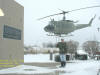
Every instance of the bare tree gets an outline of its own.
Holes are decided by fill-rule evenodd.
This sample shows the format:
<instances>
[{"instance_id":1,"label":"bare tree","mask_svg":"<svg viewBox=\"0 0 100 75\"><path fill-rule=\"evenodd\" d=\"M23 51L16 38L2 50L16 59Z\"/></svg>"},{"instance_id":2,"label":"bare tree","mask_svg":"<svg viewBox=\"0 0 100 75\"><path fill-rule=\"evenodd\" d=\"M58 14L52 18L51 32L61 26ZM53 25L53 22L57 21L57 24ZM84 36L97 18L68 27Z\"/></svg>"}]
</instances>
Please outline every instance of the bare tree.
<instances>
[{"instance_id":1,"label":"bare tree","mask_svg":"<svg viewBox=\"0 0 100 75\"><path fill-rule=\"evenodd\" d=\"M99 42L97 41L87 41L85 42L84 42L82 46L84 50L90 54L91 54L92 57L94 53L99 51Z\"/></svg>"},{"instance_id":2,"label":"bare tree","mask_svg":"<svg viewBox=\"0 0 100 75\"><path fill-rule=\"evenodd\" d=\"M51 48L55 47L55 44L54 44L50 42L46 43L44 43L41 45L45 48Z\"/></svg>"},{"instance_id":3,"label":"bare tree","mask_svg":"<svg viewBox=\"0 0 100 75\"><path fill-rule=\"evenodd\" d=\"M76 41L71 40L67 42L68 49L67 52L71 54L71 60L73 57L73 53L74 55L79 45L80 44Z\"/></svg>"},{"instance_id":4,"label":"bare tree","mask_svg":"<svg viewBox=\"0 0 100 75\"><path fill-rule=\"evenodd\" d=\"M46 43L42 43L43 48L46 48L47 47Z\"/></svg>"},{"instance_id":5,"label":"bare tree","mask_svg":"<svg viewBox=\"0 0 100 75\"><path fill-rule=\"evenodd\" d=\"M54 44L50 42L48 44L47 42L47 47L52 48L54 47Z\"/></svg>"},{"instance_id":6,"label":"bare tree","mask_svg":"<svg viewBox=\"0 0 100 75\"><path fill-rule=\"evenodd\" d=\"M68 49L68 53L72 53L71 54L75 53L78 47L79 43L76 41L71 40L67 42Z\"/></svg>"}]
</instances>

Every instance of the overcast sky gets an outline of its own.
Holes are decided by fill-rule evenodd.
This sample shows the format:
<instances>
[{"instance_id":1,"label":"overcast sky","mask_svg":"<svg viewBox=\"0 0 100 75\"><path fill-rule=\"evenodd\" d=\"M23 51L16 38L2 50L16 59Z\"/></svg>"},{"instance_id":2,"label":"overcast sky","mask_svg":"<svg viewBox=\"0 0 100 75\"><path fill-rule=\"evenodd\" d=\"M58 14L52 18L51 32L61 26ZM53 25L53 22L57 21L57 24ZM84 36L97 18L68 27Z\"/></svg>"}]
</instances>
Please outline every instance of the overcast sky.
<instances>
[{"instance_id":1,"label":"overcast sky","mask_svg":"<svg viewBox=\"0 0 100 75\"><path fill-rule=\"evenodd\" d=\"M19 3L24 6L24 11L25 9L24 14L24 44L27 45L40 45L44 42L57 42L56 37L52 36L48 36L45 34L49 34L42 29L47 25L50 20L50 18L48 18L41 20L40 21L36 19L40 18L50 15L62 12L58 9L61 9L65 11L70 11L70 10L82 8L96 5L100 5L100 0L15 0ZM84 24L88 23L91 18L96 14L97 15L94 21L93 22L91 27L89 27L79 30L75 31L72 33L70 33L74 35L75 36L65 37L64 37L66 41L70 40L74 40L79 42L82 43L85 41L90 40L96 40L100 41L100 32L97 31L97 28L100 27L100 20L98 19L100 15L99 12L100 14L100 6L99 8L95 8L82 10L78 11L72 12L66 15L67 20L68 19L75 20L73 21L79 20L78 24ZM62 19L62 15L57 16L51 17L52 18L54 18L56 20L60 20Z\"/></svg>"}]
</instances>

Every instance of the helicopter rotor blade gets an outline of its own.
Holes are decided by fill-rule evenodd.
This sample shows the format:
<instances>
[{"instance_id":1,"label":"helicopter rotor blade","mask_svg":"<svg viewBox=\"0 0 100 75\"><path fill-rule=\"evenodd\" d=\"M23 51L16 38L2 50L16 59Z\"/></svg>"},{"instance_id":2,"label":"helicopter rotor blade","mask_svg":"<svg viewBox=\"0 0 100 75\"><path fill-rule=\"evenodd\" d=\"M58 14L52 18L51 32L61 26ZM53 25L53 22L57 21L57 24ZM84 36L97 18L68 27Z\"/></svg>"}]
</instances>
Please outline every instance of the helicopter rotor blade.
<instances>
[{"instance_id":1,"label":"helicopter rotor blade","mask_svg":"<svg viewBox=\"0 0 100 75\"><path fill-rule=\"evenodd\" d=\"M51 15L41 18L37 19L39 20L52 16L59 15L63 14L64 15L67 13L80 10L91 8L100 7L100 5L96 5L98 6L93 6L82 8L77 9L69 11L64 11L60 9L58 9L62 11L62 13L59 13Z\"/></svg>"},{"instance_id":2,"label":"helicopter rotor blade","mask_svg":"<svg viewBox=\"0 0 100 75\"><path fill-rule=\"evenodd\" d=\"M59 13L51 15L41 18L37 19L39 20L52 16L63 14L64 13Z\"/></svg>"},{"instance_id":3,"label":"helicopter rotor blade","mask_svg":"<svg viewBox=\"0 0 100 75\"><path fill-rule=\"evenodd\" d=\"M100 5L96 5L98 6L92 6L83 8L75 9L76 10L67 11L67 13L80 10L91 8L100 7ZM66 13L66 12L65 11L65 13Z\"/></svg>"}]
</instances>

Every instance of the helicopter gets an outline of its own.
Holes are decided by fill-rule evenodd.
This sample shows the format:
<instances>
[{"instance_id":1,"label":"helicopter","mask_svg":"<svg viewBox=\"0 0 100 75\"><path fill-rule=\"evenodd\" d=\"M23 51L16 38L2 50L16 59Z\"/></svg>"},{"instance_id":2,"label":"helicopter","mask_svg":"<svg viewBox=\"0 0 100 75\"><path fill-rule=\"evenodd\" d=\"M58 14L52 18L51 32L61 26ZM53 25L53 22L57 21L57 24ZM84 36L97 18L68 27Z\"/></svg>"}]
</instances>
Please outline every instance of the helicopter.
<instances>
[{"instance_id":1,"label":"helicopter","mask_svg":"<svg viewBox=\"0 0 100 75\"><path fill-rule=\"evenodd\" d=\"M37 19L39 20L53 16L57 15L61 15L62 14L63 15L63 19L58 21L56 21L53 19L52 18L48 25L44 27L44 30L49 33L54 35L48 35L51 36L60 36L61 37L63 35L67 35L72 32L79 29L85 28L91 26L92 23L96 16L96 15L90 19L89 23L85 24L79 24L75 25L75 23L79 22L77 20L76 22L72 20L66 20L65 14L67 14L67 13L80 10L85 9L91 8L100 7L100 5L96 6L94 6L82 8L69 11L63 11L63 9L61 13L59 13L51 15L41 18Z\"/></svg>"}]
</instances>

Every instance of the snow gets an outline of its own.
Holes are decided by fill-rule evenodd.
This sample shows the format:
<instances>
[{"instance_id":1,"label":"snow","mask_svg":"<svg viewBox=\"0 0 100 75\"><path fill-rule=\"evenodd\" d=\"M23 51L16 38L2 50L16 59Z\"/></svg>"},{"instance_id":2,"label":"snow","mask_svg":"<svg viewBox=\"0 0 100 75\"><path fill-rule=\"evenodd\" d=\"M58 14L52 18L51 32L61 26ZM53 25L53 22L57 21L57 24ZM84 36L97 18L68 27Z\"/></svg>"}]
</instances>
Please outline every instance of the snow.
<instances>
[{"instance_id":1,"label":"snow","mask_svg":"<svg viewBox=\"0 0 100 75\"><path fill-rule=\"evenodd\" d=\"M5 69L0 70L0 74L9 74L13 73L18 74L37 74L39 75L40 73L54 73L59 72L60 74L58 75L97 75L98 70L100 67L100 61L94 60L70 60L72 61L69 61L73 63L68 63L67 62L66 67L62 68L59 68L59 66L55 66L58 68L43 67L32 66L26 65L21 65L16 67ZM25 59L24 57L25 63L29 62L27 63L32 62L30 63L34 62L32 63L37 62L43 63L46 62L51 63L49 62L54 62L54 60L52 61L49 60L49 55L47 54L37 54L33 55L27 54L29 55L24 55ZM54 74L50 74L52 75ZM56 75L55 73L54 75Z\"/></svg>"},{"instance_id":2,"label":"snow","mask_svg":"<svg viewBox=\"0 0 100 75\"><path fill-rule=\"evenodd\" d=\"M68 74L66 75L97 75L98 70L100 67L100 61L88 60L86 61L79 61L76 63L71 63L67 64L66 68L63 69L66 71L66 73L67 74L62 74L64 75ZM67 72L71 72L69 73L67 73Z\"/></svg>"},{"instance_id":3,"label":"snow","mask_svg":"<svg viewBox=\"0 0 100 75\"><path fill-rule=\"evenodd\" d=\"M46 68L44 68L33 66L22 65L12 68L0 70L0 74L9 74L13 73L20 74L32 74L41 73L45 73L52 72Z\"/></svg>"},{"instance_id":4,"label":"snow","mask_svg":"<svg viewBox=\"0 0 100 75\"><path fill-rule=\"evenodd\" d=\"M24 55L24 61L25 63L32 62L42 62L40 63L47 62L54 62L54 60L51 61L50 58L50 54L27 54L29 55ZM53 57L54 59L54 54Z\"/></svg>"},{"instance_id":5,"label":"snow","mask_svg":"<svg viewBox=\"0 0 100 75\"><path fill-rule=\"evenodd\" d=\"M77 50L77 54L83 55L84 54L88 55L87 54L84 50Z\"/></svg>"}]
</instances>

